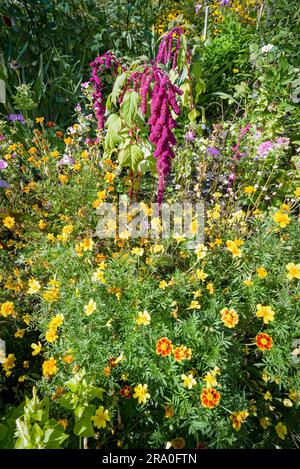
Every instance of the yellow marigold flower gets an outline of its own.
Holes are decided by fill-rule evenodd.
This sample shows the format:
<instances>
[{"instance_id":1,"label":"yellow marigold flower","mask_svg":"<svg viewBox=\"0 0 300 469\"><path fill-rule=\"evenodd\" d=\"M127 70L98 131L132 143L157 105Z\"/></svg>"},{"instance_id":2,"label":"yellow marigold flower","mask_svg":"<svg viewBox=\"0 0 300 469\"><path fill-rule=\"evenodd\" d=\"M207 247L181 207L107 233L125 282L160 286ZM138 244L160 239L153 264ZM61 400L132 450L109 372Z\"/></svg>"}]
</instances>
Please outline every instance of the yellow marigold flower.
<instances>
[{"instance_id":1,"label":"yellow marigold flower","mask_svg":"<svg viewBox=\"0 0 300 469\"><path fill-rule=\"evenodd\" d=\"M294 192L294 194L297 198L300 197L300 187L297 187Z\"/></svg>"},{"instance_id":2,"label":"yellow marigold flower","mask_svg":"<svg viewBox=\"0 0 300 469\"><path fill-rule=\"evenodd\" d=\"M142 257L144 253L144 249L143 248L135 247L132 249L131 250L131 254L136 255L140 257Z\"/></svg>"},{"instance_id":3,"label":"yellow marigold flower","mask_svg":"<svg viewBox=\"0 0 300 469\"><path fill-rule=\"evenodd\" d=\"M55 358L51 357L49 360L45 360L42 365L43 375L43 376L47 378L51 378L53 376L57 373L57 368L56 363L57 365L57 361Z\"/></svg>"},{"instance_id":4,"label":"yellow marigold flower","mask_svg":"<svg viewBox=\"0 0 300 469\"><path fill-rule=\"evenodd\" d=\"M195 274L197 278L198 279L202 281L206 281L204 280L206 279L208 275L201 269L197 269L195 272Z\"/></svg>"},{"instance_id":5,"label":"yellow marigold flower","mask_svg":"<svg viewBox=\"0 0 300 469\"><path fill-rule=\"evenodd\" d=\"M257 304L256 306L257 310L256 315L258 318L263 318L263 322L266 324L267 324L275 319L274 318L275 313L270 306L262 306L261 304Z\"/></svg>"},{"instance_id":6,"label":"yellow marigold flower","mask_svg":"<svg viewBox=\"0 0 300 469\"><path fill-rule=\"evenodd\" d=\"M194 378L192 373L191 373L187 375L182 373L181 378L183 382L183 386L186 388L190 390L191 389L197 384L196 380Z\"/></svg>"},{"instance_id":7,"label":"yellow marigold flower","mask_svg":"<svg viewBox=\"0 0 300 469\"><path fill-rule=\"evenodd\" d=\"M54 288L50 288L42 295L45 300L46 301L50 303L57 301L59 297L59 289L56 287L52 287Z\"/></svg>"},{"instance_id":8,"label":"yellow marigold flower","mask_svg":"<svg viewBox=\"0 0 300 469\"><path fill-rule=\"evenodd\" d=\"M201 307L201 306L197 300L192 300L189 307L186 309L200 309Z\"/></svg>"},{"instance_id":9,"label":"yellow marigold flower","mask_svg":"<svg viewBox=\"0 0 300 469\"><path fill-rule=\"evenodd\" d=\"M6 373L6 375L7 377L11 375L11 371L15 366L16 359L14 354L9 354L3 361L2 365L3 369Z\"/></svg>"},{"instance_id":10,"label":"yellow marigold flower","mask_svg":"<svg viewBox=\"0 0 300 469\"><path fill-rule=\"evenodd\" d=\"M57 330L52 328L47 331L45 335L45 338L48 343L52 343L56 341L58 339Z\"/></svg>"},{"instance_id":11,"label":"yellow marigold flower","mask_svg":"<svg viewBox=\"0 0 300 469\"><path fill-rule=\"evenodd\" d=\"M175 449L183 449L185 446L185 442L184 438L180 437L173 439L169 442L171 447L173 447Z\"/></svg>"},{"instance_id":12,"label":"yellow marigold flower","mask_svg":"<svg viewBox=\"0 0 300 469\"><path fill-rule=\"evenodd\" d=\"M3 225L7 228L11 230L14 227L15 221L14 217L13 217L8 216L3 219Z\"/></svg>"},{"instance_id":13,"label":"yellow marigold flower","mask_svg":"<svg viewBox=\"0 0 300 469\"><path fill-rule=\"evenodd\" d=\"M270 392L268 390L264 395L264 400L267 400L272 401L272 396Z\"/></svg>"},{"instance_id":14,"label":"yellow marigold flower","mask_svg":"<svg viewBox=\"0 0 300 469\"><path fill-rule=\"evenodd\" d=\"M63 314L59 314L57 315L51 319L48 325L48 328L51 329L56 329L61 326L64 320L64 316Z\"/></svg>"},{"instance_id":15,"label":"yellow marigold flower","mask_svg":"<svg viewBox=\"0 0 300 469\"><path fill-rule=\"evenodd\" d=\"M139 384L134 388L134 392L133 397L136 399L138 399L138 403L141 404L145 404L150 397L150 395L148 391L148 385L146 384Z\"/></svg>"},{"instance_id":16,"label":"yellow marigold flower","mask_svg":"<svg viewBox=\"0 0 300 469\"><path fill-rule=\"evenodd\" d=\"M235 74L239 73L239 69L238 68L234 68L233 67L232 72Z\"/></svg>"},{"instance_id":17,"label":"yellow marigold flower","mask_svg":"<svg viewBox=\"0 0 300 469\"><path fill-rule=\"evenodd\" d=\"M149 325L151 320L150 314L145 310L143 312L139 312L138 315L138 317L136 319L136 324L140 326L143 325Z\"/></svg>"},{"instance_id":18,"label":"yellow marigold flower","mask_svg":"<svg viewBox=\"0 0 300 469\"><path fill-rule=\"evenodd\" d=\"M244 411L235 412L231 414L230 419L232 420L232 424L233 428L237 431L239 431L241 427L241 424L244 423L249 415L249 412L246 410L242 410Z\"/></svg>"},{"instance_id":19,"label":"yellow marigold flower","mask_svg":"<svg viewBox=\"0 0 300 469\"><path fill-rule=\"evenodd\" d=\"M239 321L239 317L237 312L232 308L231 309L225 308L223 308L220 313L221 315L221 319L225 326L229 328L233 328L237 325Z\"/></svg>"},{"instance_id":20,"label":"yellow marigold flower","mask_svg":"<svg viewBox=\"0 0 300 469\"><path fill-rule=\"evenodd\" d=\"M36 123L41 123L42 124L43 123L45 118L43 117L37 117L36 119Z\"/></svg>"},{"instance_id":21,"label":"yellow marigold flower","mask_svg":"<svg viewBox=\"0 0 300 469\"><path fill-rule=\"evenodd\" d=\"M218 386L217 378L216 378L219 373L220 375L220 369L217 367L216 367L212 370L207 372L203 379L205 381L206 385L207 388L212 387Z\"/></svg>"},{"instance_id":22,"label":"yellow marigold flower","mask_svg":"<svg viewBox=\"0 0 300 469\"><path fill-rule=\"evenodd\" d=\"M252 286L253 284L253 282L251 278L247 278L249 279L246 279L243 281L244 285L248 286Z\"/></svg>"},{"instance_id":23,"label":"yellow marigold flower","mask_svg":"<svg viewBox=\"0 0 300 469\"><path fill-rule=\"evenodd\" d=\"M41 352L42 348L42 346L40 342L37 343L39 344L32 343L31 346L32 350L33 348L32 356L36 356L37 355Z\"/></svg>"},{"instance_id":24,"label":"yellow marigold flower","mask_svg":"<svg viewBox=\"0 0 300 469\"><path fill-rule=\"evenodd\" d=\"M296 279L300 279L300 264L290 263L286 265L286 268L288 272L286 275L286 277L290 280Z\"/></svg>"},{"instance_id":25,"label":"yellow marigold flower","mask_svg":"<svg viewBox=\"0 0 300 469\"><path fill-rule=\"evenodd\" d=\"M66 419L59 419L58 422L64 429L65 430L67 429L68 425L68 420Z\"/></svg>"},{"instance_id":26,"label":"yellow marigold flower","mask_svg":"<svg viewBox=\"0 0 300 469\"><path fill-rule=\"evenodd\" d=\"M277 434L280 439L284 440L287 434L287 427L281 422L280 422L275 426L276 432Z\"/></svg>"},{"instance_id":27,"label":"yellow marigold flower","mask_svg":"<svg viewBox=\"0 0 300 469\"><path fill-rule=\"evenodd\" d=\"M28 369L30 365L29 362L30 361L23 361L23 367L24 369Z\"/></svg>"},{"instance_id":28,"label":"yellow marigold flower","mask_svg":"<svg viewBox=\"0 0 300 469\"><path fill-rule=\"evenodd\" d=\"M71 137L67 137L64 139L64 143L67 145L71 145L73 143L73 139Z\"/></svg>"},{"instance_id":29,"label":"yellow marigold flower","mask_svg":"<svg viewBox=\"0 0 300 469\"><path fill-rule=\"evenodd\" d=\"M87 305L84 306L84 311L86 315L86 316L90 316L95 310L96 312L97 306L94 300L92 299L90 299Z\"/></svg>"},{"instance_id":30,"label":"yellow marigold flower","mask_svg":"<svg viewBox=\"0 0 300 469\"><path fill-rule=\"evenodd\" d=\"M74 228L73 225L69 224L71 225L67 225L62 228L62 234L65 235L70 235L73 231Z\"/></svg>"},{"instance_id":31,"label":"yellow marigold flower","mask_svg":"<svg viewBox=\"0 0 300 469\"><path fill-rule=\"evenodd\" d=\"M214 286L212 282L209 282L206 286L206 288L211 296L212 295L214 294Z\"/></svg>"},{"instance_id":32,"label":"yellow marigold flower","mask_svg":"<svg viewBox=\"0 0 300 469\"><path fill-rule=\"evenodd\" d=\"M68 176L61 174L58 176L59 181L63 184L67 184L68 182Z\"/></svg>"},{"instance_id":33,"label":"yellow marigold flower","mask_svg":"<svg viewBox=\"0 0 300 469\"><path fill-rule=\"evenodd\" d=\"M68 355L65 355L62 357L62 361L65 363L69 364L73 363L74 359L73 355L70 354L66 354Z\"/></svg>"},{"instance_id":34,"label":"yellow marigold flower","mask_svg":"<svg viewBox=\"0 0 300 469\"><path fill-rule=\"evenodd\" d=\"M90 238L86 238L82 241L81 246L84 252L85 251L91 251L93 249L94 241Z\"/></svg>"},{"instance_id":35,"label":"yellow marigold flower","mask_svg":"<svg viewBox=\"0 0 300 469\"><path fill-rule=\"evenodd\" d=\"M5 318L11 315L15 315L14 305L13 302L6 302L1 304L0 312L0 316L2 316Z\"/></svg>"},{"instance_id":36,"label":"yellow marigold flower","mask_svg":"<svg viewBox=\"0 0 300 469\"><path fill-rule=\"evenodd\" d=\"M116 176L116 175L110 172L108 172L106 173L104 178L107 184L111 184L114 180Z\"/></svg>"},{"instance_id":37,"label":"yellow marigold flower","mask_svg":"<svg viewBox=\"0 0 300 469\"><path fill-rule=\"evenodd\" d=\"M14 333L15 338L23 338L25 334L25 329L18 329L15 333L15 335Z\"/></svg>"},{"instance_id":38,"label":"yellow marigold flower","mask_svg":"<svg viewBox=\"0 0 300 469\"><path fill-rule=\"evenodd\" d=\"M155 254L161 253L165 252L163 251L165 250L163 245L156 244L151 247L151 252Z\"/></svg>"},{"instance_id":39,"label":"yellow marigold flower","mask_svg":"<svg viewBox=\"0 0 300 469\"><path fill-rule=\"evenodd\" d=\"M28 152L29 154L34 155L36 152L37 154L37 148L33 147L30 147L28 150Z\"/></svg>"},{"instance_id":40,"label":"yellow marigold flower","mask_svg":"<svg viewBox=\"0 0 300 469\"><path fill-rule=\"evenodd\" d=\"M291 220L288 214L281 211L278 211L274 214L273 219L276 223L278 223L281 228L285 228L290 222Z\"/></svg>"},{"instance_id":41,"label":"yellow marigold flower","mask_svg":"<svg viewBox=\"0 0 300 469\"><path fill-rule=\"evenodd\" d=\"M248 195L250 195L256 192L257 189L253 186L247 186L244 188L244 192Z\"/></svg>"},{"instance_id":42,"label":"yellow marigold flower","mask_svg":"<svg viewBox=\"0 0 300 469\"><path fill-rule=\"evenodd\" d=\"M237 239L233 241L229 239L226 243L226 245L227 249L232 253L233 257L240 257L242 256L242 252L240 248L239 248L243 243L243 241Z\"/></svg>"},{"instance_id":43,"label":"yellow marigold flower","mask_svg":"<svg viewBox=\"0 0 300 469\"><path fill-rule=\"evenodd\" d=\"M164 290L168 285L168 284L165 280L161 280L163 281L160 281L159 286L159 288Z\"/></svg>"},{"instance_id":44,"label":"yellow marigold flower","mask_svg":"<svg viewBox=\"0 0 300 469\"><path fill-rule=\"evenodd\" d=\"M38 292L41 288L41 283L40 285L39 281L34 278L31 278L28 282L28 288L27 293L30 294L34 294Z\"/></svg>"},{"instance_id":45,"label":"yellow marigold flower","mask_svg":"<svg viewBox=\"0 0 300 469\"><path fill-rule=\"evenodd\" d=\"M206 256L207 252L207 248L204 244L200 244L196 247L195 252L195 253L198 258L198 259L202 259Z\"/></svg>"},{"instance_id":46,"label":"yellow marigold flower","mask_svg":"<svg viewBox=\"0 0 300 469\"><path fill-rule=\"evenodd\" d=\"M96 411L94 416L91 417L91 419L93 423L94 426L99 429L101 428L105 428L107 424L108 421L110 421L109 413L107 409L103 409L105 408L102 406L100 406Z\"/></svg>"},{"instance_id":47,"label":"yellow marigold flower","mask_svg":"<svg viewBox=\"0 0 300 469\"><path fill-rule=\"evenodd\" d=\"M106 283L103 270L100 268L99 268L93 273L92 278L92 282L95 282Z\"/></svg>"},{"instance_id":48,"label":"yellow marigold flower","mask_svg":"<svg viewBox=\"0 0 300 469\"><path fill-rule=\"evenodd\" d=\"M286 398L284 398L283 401L283 405L286 407L292 407L293 405L292 401L290 399Z\"/></svg>"},{"instance_id":49,"label":"yellow marigold flower","mask_svg":"<svg viewBox=\"0 0 300 469\"><path fill-rule=\"evenodd\" d=\"M270 420L269 417L262 417L260 420L260 424L265 431L271 423L270 424Z\"/></svg>"},{"instance_id":50,"label":"yellow marigold flower","mask_svg":"<svg viewBox=\"0 0 300 469\"><path fill-rule=\"evenodd\" d=\"M175 361L180 362L186 359L189 360L191 359L192 355L192 350L186 346L181 345L181 346L175 348L173 352L174 358Z\"/></svg>"},{"instance_id":51,"label":"yellow marigold flower","mask_svg":"<svg viewBox=\"0 0 300 469\"><path fill-rule=\"evenodd\" d=\"M261 266L257 268L256 271L259 278L263 278L267 277L268 274L266 270L263 266Z\"/></svg>"}]
</instances>

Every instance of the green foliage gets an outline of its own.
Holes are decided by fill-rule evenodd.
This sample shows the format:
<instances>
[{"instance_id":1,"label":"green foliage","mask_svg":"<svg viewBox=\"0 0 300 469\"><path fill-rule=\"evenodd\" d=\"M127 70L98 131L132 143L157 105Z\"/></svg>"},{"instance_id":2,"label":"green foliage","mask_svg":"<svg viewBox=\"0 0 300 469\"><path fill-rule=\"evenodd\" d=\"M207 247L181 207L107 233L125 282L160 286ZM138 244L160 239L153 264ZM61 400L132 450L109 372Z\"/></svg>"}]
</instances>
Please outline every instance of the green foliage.
<instances>
[{"instance_id":1,"label":"green foliage","mask_svg":"<svg viewBox=\"0 0 300 469\"><path fill-rule=\"evenodd\" d=\"M24 414L16 420L16 438L15 449L45 449L49 448L53 449L57 449L61 447L63 443L68 437L64 432L63 426L53 419L49 418L49 400L46 396L41 400L39 399L35 388L33 388L33 395L32 399L25 397Z\"/></svg>"}]
</instances>

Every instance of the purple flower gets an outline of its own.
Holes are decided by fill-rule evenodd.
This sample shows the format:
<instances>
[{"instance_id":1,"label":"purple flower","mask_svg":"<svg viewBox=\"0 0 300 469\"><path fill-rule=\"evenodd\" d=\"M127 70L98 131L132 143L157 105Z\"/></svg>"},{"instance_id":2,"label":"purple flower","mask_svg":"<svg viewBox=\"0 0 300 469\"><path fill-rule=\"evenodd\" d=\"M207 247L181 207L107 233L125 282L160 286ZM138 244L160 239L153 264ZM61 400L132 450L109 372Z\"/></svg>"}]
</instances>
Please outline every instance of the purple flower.
<instances>
[{"instance_id":1,"label":"purple flower","mask_svg":"<svg viewBox=\"0 0 300 469\"><path fill-rule=\"evenodd\" d=\"M207 153L208 153L212 156L218 156L220 154L219 150L214 147L209 146L207 149Z\"/></svg>"},{"instance_id":2,"label":"purple flower","mask_svg":"<svg viewBox=\"0 0 300 469\"><path fill-rule=\"evenodd\" d=\"M271 150L273 149L273 142L269 141L264 141L266 142L261 143L258 148L257 153L258 157L262 158L266 158Z\"/></svg>"},{"instance_id":3,"label":"purple flower","mask_svg":"<svg viewBox=\"0 0 300 469\"><path fill-rule=\"evenodd\" d=\"M8 165L8 164L5 160L1 159L0 160L0 170L1 170L5 169Z\"/></svg>"},{"instance_id":4,"label":"purple flower","mask_svg":"<svg viewBox=\"0 0 300 469\"><path fill-rule=\"evenodd\" d=\"M220 4L220 6L225 6L229 4L230 2L230 0L219 0Z\"/></svg>"},{"instance_id":5,"label":"purple flower","mask_svg":"<svg viewBox=\"0 0 300 469\"><path fill-rule=\"evenodd\" d=\"M185 134L184 138L186 142L190 142L195 140L195 132L194 132L190 130Z\"/></svg>"},{"instance_id":6,"label":"purple flower","mask_svg":"<svg viewBox=\"0 0 300 469\"><path fill-rule=\"evenodd\" d=\"M65 165L69 166L74 165L75 161L70 155L66 154L64 154L62 159L58 161L57 166Z\"/></svg>"},{"instance_id":7,"label":"purple flower","mask_svg":"<svg viewBox=\"0 0 300 469\"><path fill-rule=\"evenodd\" d=\"M276 145L279 146L288 146L290 142L290 139L287 137L278 137L276 140Z\"/></svg>"},{"instance_id":8,"label":"purple flower","mask_svg":"<svg viewBox=\"0 0 300 469\"><path fill-rule=\"evenodd\" d=\"M81 83L81 88L85 89L89 87L90 83L89 81L87 82L85 82Z\"/></svg>"},{"instance_id":9,"label":"purple flower","mask_svg":"<svg viewBox=\"0 0 300 469\"><path fill-rule=\"evenodd\" d=\"M5 140L5 136L4 135L0 135L0 141L4 141Z\"/></svg>"},{"instance_id":10,"label":"purple flower","mask_svg":"<svg viewBox=\"0 0 300 469\"><path fill-rule=\"evenodd\" d=\"M196 5L195 6L195 11L197 14L200 10L202 6L202 4L198 4Z\"/></svg>"},{"instance_id":11,"label":"purple flower","mask_svg":"<svg viewBox=\"0 0 300 469\"><path fill-rule=\"evenodd\" d=\"M0 180L0 187L8 189L11 187L10 184L3 180Z\"/></svg>"},{"instance_id":12,"label":"purple flower","mask_svg":"<svg viewBox=\"0 0 300 469\"><path fill-rule=\"evenodd\" d=\"M25 123L25 120L22 114L20 113L16 114L10 114L6 116L7 120L13 122L18 121L22 123Z\"/></svg>"}]
</instances>

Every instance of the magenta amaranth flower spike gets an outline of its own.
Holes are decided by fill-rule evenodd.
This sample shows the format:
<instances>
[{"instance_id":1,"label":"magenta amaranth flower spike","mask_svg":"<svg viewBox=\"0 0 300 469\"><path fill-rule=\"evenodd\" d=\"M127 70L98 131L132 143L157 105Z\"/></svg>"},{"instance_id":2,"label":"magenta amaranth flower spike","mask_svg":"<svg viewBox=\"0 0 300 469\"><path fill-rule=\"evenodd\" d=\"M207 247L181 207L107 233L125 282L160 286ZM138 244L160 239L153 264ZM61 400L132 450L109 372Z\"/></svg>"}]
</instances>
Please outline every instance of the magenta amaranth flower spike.
<instances>
[{"instance_id":1,"label":"magenta amaranth flower spike","mask_svg":"<svg viewBox=\"0 0 300 469\"><path fill-rule=\"evenodd\" d=\"M93 97L95 114L98 122L98 129L103 131L104 125L104 119L105 109L104 100L102 92L103 85L99 77L105 69L112 69L116 75L118 69L121 65L114 55L109 51L101 56L96 57L94 61L89 64L92 69L92 76L90 80L94 87L94 92L92 96Z\"/></svg>"},{"instance_id":2,"label":"magenta amaranth flower spike","mask_svg":"<svg viewBox=\"0 0 300 469\"><path fill-rule=\"evenodd\" d=\"M174 27L171 31L164 35L160 44L156 59L156 63L161 63L165 65L169 64L171 60L172 56L172 52L174 43L175 38L175 46L173 58L172 63L172 69L175 69L177 64L177 58L181 43L181 37L183 34L183 29L180 27Z\"/></svg>"}]
</instances>

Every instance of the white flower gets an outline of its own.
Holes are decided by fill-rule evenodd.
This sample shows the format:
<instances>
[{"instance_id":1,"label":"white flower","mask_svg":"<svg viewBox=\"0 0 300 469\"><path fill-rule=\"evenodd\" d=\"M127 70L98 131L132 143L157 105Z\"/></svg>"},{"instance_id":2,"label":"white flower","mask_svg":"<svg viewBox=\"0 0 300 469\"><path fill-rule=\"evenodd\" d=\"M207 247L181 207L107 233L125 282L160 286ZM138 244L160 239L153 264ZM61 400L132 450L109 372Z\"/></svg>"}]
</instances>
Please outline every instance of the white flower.
<instances>
[{"instance_id":1,"label":"white flower","mask_svg":"<svg viewBox=\"0 0 300 469\"><path fill-rule=\"evenodd\" d=\"M266 45L261 48L261 52L264 53L268 53L274 46L272 44L268 44Z\"/></svg>"}]
</instances>

